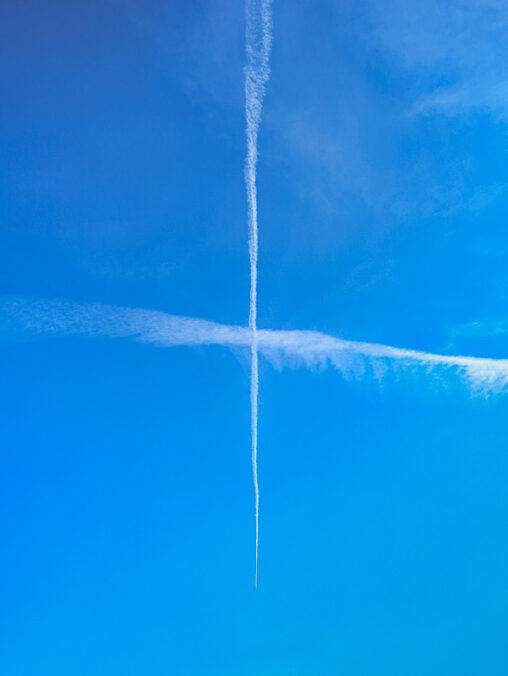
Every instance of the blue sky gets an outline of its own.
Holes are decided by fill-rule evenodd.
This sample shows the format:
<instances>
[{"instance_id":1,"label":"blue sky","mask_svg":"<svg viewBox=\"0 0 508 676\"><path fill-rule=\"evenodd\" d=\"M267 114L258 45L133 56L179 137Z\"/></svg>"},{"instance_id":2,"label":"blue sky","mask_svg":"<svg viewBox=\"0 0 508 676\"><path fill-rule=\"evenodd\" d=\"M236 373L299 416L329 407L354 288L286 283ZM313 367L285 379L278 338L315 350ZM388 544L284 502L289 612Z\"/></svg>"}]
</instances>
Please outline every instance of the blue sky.
<instances>
[{"instance_id":1,"label":"blue sky","mask_svg":"<svg viewBox=\"0 0 508 676\"><path fill-rule=\"evenodd\" d=\"M250 455L249 358L244 346L138 344L128 334L19 330L1 316L1 445L0 671L7 676L41 674L276 676L346 673L350 676L506 673L508 470L506 451L506 393L476 388L458 372L417 365L390 368L380 383L368 369L349 373L283 359L279 369L261 354L259 411L260 545L259 589L254 589L254 521ZM505 3L489 0L351 2L274 0L271 66L259 140L259 329L312 330L340 338L441 354L501 359L507 356L506 275L508 183L508 83L504 71L508 16ZM3 165L1 174L0 293L9 298L66 299L72 303L148 309L246 327L250 305L245 184L244 7L226 0L110 2L3 3L0 7Z\"/></svg>"}]
</instances>

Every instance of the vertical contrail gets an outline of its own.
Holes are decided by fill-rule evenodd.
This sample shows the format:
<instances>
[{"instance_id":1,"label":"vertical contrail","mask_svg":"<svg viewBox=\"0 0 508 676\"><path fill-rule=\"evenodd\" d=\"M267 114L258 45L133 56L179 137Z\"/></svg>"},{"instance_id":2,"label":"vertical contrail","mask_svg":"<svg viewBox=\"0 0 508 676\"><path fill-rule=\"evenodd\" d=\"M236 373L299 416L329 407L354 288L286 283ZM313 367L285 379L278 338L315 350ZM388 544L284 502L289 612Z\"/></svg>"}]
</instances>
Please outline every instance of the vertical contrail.
<instances>
[{"instance_id":1,"label":"vertical contrail","mask_svg":"<svg viewBox=\"0 0 508 676\"><path fill-rule=\"evenodd\" d=\"M245 69L246 123L247 149L245 164L245 174L248 208L250 275L250 296L249 327L251 331L251 386L250 390L251 406L252 463L255 500L256 551L255 572L255 585L257 589L259 526L259 493L257 463L258 393L258 353L257 330L257 280L258 234L256 171L258 154L257 149L258 135L266 83L269 76L269 59L272 35L271 0L246 0L246 46L247 64Z\"/></svg>"}]
</instances>

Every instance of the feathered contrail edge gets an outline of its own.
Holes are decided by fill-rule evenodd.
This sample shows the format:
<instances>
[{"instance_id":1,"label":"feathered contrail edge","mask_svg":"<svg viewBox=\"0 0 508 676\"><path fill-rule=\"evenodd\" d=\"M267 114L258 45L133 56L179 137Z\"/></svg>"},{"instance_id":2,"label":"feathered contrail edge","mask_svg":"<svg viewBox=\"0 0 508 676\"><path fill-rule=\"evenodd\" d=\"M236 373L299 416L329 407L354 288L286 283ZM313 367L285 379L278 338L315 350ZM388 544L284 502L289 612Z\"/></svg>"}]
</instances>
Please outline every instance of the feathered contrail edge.
<instances>
[{"instance_id":1,"label":"feathered contrail edge","mask_svg":"<svg viewBox=\"0 0 508 676\"><path fill-rule=\"evenodd\" d=\"M0 337L37 336L81 335L93 337L123 338L162 347L180 346L220 345L232 348L243 347L252 348L252 331L247 327L224 325L201 319L188 318L155 311L67 301L11 297L0 297ZM372 343L343 340L320 332L295 330L258 330L256 335L258 349L268 361L278 368L289 366L302 366L314 369L331 365L345 376L357 379L371 373L380 380L391 370L423 368L428 375L442 376L443 369L455 372L475 391L485 394L499 392L508 388L508 360L449 355L442 355Z\"/></svg>"}]
</instances>

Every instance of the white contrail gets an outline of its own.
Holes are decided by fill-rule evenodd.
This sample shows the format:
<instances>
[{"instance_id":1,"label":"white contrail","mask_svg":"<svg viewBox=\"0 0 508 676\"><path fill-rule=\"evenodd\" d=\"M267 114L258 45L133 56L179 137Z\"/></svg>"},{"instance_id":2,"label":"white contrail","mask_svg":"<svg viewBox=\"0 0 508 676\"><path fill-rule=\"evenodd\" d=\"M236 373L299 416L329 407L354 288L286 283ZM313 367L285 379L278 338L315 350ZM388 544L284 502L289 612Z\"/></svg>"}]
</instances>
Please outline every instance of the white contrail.
<instances>
[{"instance_id":1,"label":"white contrail","mask_svg":"<svg viewBox=\"0 0 508 676\"><path fill-rule=\"evenodd\" d=\"M245 70L245 102L247 149L245 164L245 176L248 206L250 277L250 294L249 327L251 331L251 385L250 389L251 409L252 463L255 497L256 555L255 566L255 585L257 589L258 569L259 516L259 494L257 462L258 412L258 391L259 387L258 366L257 317L257 279L258 233L257 190L256 180L258 135L266 83L269 76L269 59L272 35L271 0L246 0L246 46L247 64Z\"/></svg>"},{"instance_id":2,"label":"white contrail","mask_svg":"<svg viewBox=\"0 0 508 676\"><path fill-rule=\"evenodd\" d=\"M128 339L160 347L183 346L220 345L234 349L242 348L249 350L252 344L252 333L249 327L224 325L201 319L182 317L158 311L56 300L9 296L0 297L0 338L11 340L23 337L74 335ZM380 381L389 372L399 372L424 368L425 374L441 381L448 371L456 372L476 393L486 394L508 390L508 359L496 359L436 354L378 344L343 340L317 331L285 330L257 330L257 348L268 361L278 368L304 366L314 370L333 365L344 377L356 379L371 375Z\"/></svg>"}]
</instances>

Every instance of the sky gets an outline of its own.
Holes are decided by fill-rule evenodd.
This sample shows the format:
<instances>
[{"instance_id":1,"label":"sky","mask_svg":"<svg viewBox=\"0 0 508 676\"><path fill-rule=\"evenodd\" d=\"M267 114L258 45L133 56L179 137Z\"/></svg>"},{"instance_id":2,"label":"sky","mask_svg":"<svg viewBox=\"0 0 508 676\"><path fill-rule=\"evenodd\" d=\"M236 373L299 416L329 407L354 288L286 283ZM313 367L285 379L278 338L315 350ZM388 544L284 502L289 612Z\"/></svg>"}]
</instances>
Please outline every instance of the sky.
<instances>
[{"instance_id":1,"label":"sky","mask_svg":"<svg viewBox=\"0 0 508 676\"><path fill-rule=\"evenodd\" d=\"M273 41L257 146L259 395L258 446L260 500L258 589L254 585L254 497L251 468L248 209L245 182L245 5L221 0L115 0L78 2L0 3L2 170L0 174L0 444L3 469L0 473L0 671L2 675L195 676L395 676L441 674L504 676L507 672L508 586L506 407L507 314L508 84L504 69L508 6L501 0L321 0L273 0ZM499 379L485 378L484 362L449 367L453 355L487 358ZM441 355L449 362L435 366L428 355ZM417 352L422 358L393 352L393 347Z\"/></svg>"}]
</instances>

